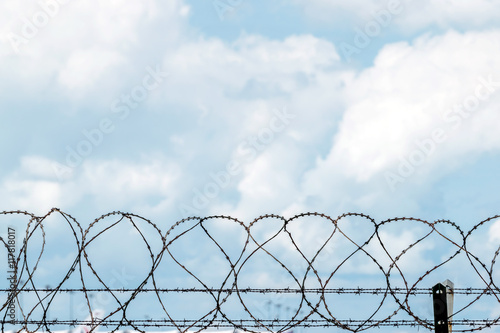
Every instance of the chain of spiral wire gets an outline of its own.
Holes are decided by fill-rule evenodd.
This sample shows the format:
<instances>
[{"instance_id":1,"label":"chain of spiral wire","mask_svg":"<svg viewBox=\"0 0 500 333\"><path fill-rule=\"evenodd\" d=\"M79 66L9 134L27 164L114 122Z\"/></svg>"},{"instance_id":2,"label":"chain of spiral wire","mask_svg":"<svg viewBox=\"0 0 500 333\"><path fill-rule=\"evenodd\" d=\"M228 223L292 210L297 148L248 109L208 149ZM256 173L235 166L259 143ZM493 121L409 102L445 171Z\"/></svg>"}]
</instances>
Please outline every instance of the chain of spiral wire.
<instances>
[{"instance_id":1,"label":"chain of spiral wire","mask_svg":"<svg viewBox=\"0 0 500 333\"><path fill-rule=\"evenodd\" d=\"M500 291L493 277L493 267L500 250L499 246L490 263L485 263L467 249L468 240L475 230L500 217L494 216L480 222L467 232L451 221L441 220L430 222L415 218L395 218L377 222L368 215L357 213L346 213L334 218L324 214L313 212L300 214L287 219L278 215L264 215L257 218L248 225L230 216L191 217L178 221L165 233L153 222L136 214L114 211L95 219L85 230L73 216L54 208L42 217L25 211L3 211L0 215L25 215L28 219L23 243L16 261L15 271L26 273L24 284L18 282L15 288L0 290L9 295L5 303L0 305L0 311L3 315L0 328L4 332L6 323L10 322L7 316L7 305L17 300L21 292L34 292L39 302L31 309L21 309L23 319L17 322L22 328L18 331L33 332L43 330L50 332L52 325L66 325L89 324L94 332L99 325L116 330L126 326L142 332L151 327L174 327L180 332L195 330L199 332L209 328L220 328L229 327L251 332L271 331L284 332L296 327L335 327L354 332L387 326L397 327L402 326L422 327L430 330L434 328L432 321L418 316L412 309L409 302L410 296L431 294L430 288L418 288L419 283L433 272L460 254L465 254L473 269L484 283L484 288L456 288L453 293L476 296L473 300L457 312L461 312L472 305L485 295L493 296L499 304ZM142 237L149 251L151 262L151 269L142 283L135 289L111 289L97 273L85 249L102 234L127 219ZM36 287L33 275L37 269L46 245L44 222L52 214L60 214L68 224L73 235L78 252L72 265L64 277L54 288L46 289ZM174 256L170 250L171 245L181 237L187 237L194 227L200 227L217 246L231 267L222 286L218 289L208 286ZM120 307L101 318L92 318L88 321L48 319L47 313L56 294L74 291L83 292L91 317L92 311L90 292L106 292L113 296ZM457 248L456 252L444 261L429 269L412 284L408 282L398 264L402 256L431 235L437 234ZM298 288L243 288L238 285L238 277L243 267L257 251L263 251L279 264L296 282ZM327 288L339 268L354 255L360 252L369 257L385 276L386 285L378 288ZM292 221L309 216L325 219L334 226L334 230L325 243L311 259L307 258L296 244L287 227ZM289 319L263 319L252 313L241 295L249 293L272 294L296 294L301 296L300 306ZM382 295L381 304L369 319L342 319L334 316L325 298L326 294L363 294ZM175 319L170 316L161 297L161 293L201 293L211 295L216 303L214 309L201 318ZM380 231L384 226L397 221L420 223L429 227L429 232L406 248L396 257L391 256L380 236ZM210 220L226 220L241 226L246 233L246 242L238 259L234 262L203 225ZM335 233L340 233L355 246L355 250L325 279L320 277L314 265L319 254ZM202 288L179 288L171 289L157 287L155 272L164 255L171 257L182 269L199 282ZM266 249L265 245L281 233L286 233L298 252L308 265L304 278L298 277L282 262ZM138 319L128 318L126 311L131 302L141 293L155 293L166 318ZM338 222L345 217L360 217L372 223L375 231L363 244L358 244L339 228ZM258 242L251 233L252 226L266 218L282 220L282 228L274 235L262 242ZM500 325L500 317L492 319L456 320L451 323L456 326L465 326L463 330L453 329L457 332L474 331ZM236 294L243 308L251 319L232 319L222 311L221 307L231 294ZM158 233L162 242L162 250L154 254L137 222L146 223ZM41 250L34 265L28 265L26 248L36 231L42 234ZM389 266L384 268L366 248L374 238L378 241L391 261ZM104 288L87 288L81 265L88 267ZM437 229L438 224L448 224L462 236L460 242L453 241ZM374 318L378 311L388 299L394 300L396 306L391 314L382 318ZM81 288L74 289L63 288L64 283L74 274L80 274ZM116 217L116 222L106 226L97 235L91 236L91 229L109 217ZM312 275L318 280L320 288L305 288L306 276ZM189 221L195 226L175 236L173 230ZM390 274L402 277L403 286L391 286ZM395 315L400 312L406 312L412 320L396 320ZM125 301L120 301L116 293L130 292L130 297ZM43 317L33 319L36 307L43 307ZM308 294L320 295L318 302L310 302ZM124 315L119 321L110 317L120 312ZM0 242L9 250L8 241L0 237ZM246 254L249 244L254 244L257 248ZM321 305L326 309L327 314L318 311ZM145 288L149 281L154 288ZM231 286L228 282L231 276L234 280Z\"/></svg>"}]
</instances>

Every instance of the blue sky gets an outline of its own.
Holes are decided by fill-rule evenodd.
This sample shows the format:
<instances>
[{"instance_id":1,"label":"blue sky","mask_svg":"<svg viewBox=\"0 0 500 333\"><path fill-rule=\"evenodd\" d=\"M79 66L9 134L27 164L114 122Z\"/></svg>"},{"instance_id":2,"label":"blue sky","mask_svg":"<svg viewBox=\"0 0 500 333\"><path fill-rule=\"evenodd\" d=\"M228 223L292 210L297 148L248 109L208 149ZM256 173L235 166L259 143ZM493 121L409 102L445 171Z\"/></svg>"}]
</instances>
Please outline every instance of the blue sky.
<instances>
[{"instance_id":1,"label":"blue sky","mask_svg":"<svg viewBox=\"0 0 500 333\"><path fill-rule=\"evenodd\" d=\"M96 4L79 0L63 1L19 2L7 0L0 4L0 147L3 157L0 166L0 210L26 210L42 216L55 206L77 218L86 227L94 218L114 210L130 211L155 221L164 231L182 217L225 214L247 221L269 212L289 217L301 212L316 211L333 216L352 211L368 214L378 220L399 216L412 216L428 220L451 219L467 230L481 220L498 213L500 145L497 122L500 99L500 5L491 1L400 1L280 0L272 1L230 0L113 1Z\"/></svg>"}]
</instances>

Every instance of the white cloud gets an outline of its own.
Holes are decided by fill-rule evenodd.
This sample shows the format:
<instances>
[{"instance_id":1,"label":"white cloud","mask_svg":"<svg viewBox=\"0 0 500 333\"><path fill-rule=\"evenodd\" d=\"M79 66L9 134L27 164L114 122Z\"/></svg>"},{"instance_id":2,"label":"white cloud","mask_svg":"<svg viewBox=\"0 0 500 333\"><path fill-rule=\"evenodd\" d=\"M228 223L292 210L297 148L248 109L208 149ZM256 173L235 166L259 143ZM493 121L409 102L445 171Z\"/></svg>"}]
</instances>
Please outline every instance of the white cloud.
<instances>
[{"instance_id":1,"label":"white cloud","mask_svg":"<svg viewBox=\"0 0 500 333\"><path fill-rule=\"evenodd\" d=\"M441 36L422 36L410 44L405 42L387 45L381 50L372 67L362 71L357 75L337 70L315 74L316 80L302 89L292 89L294 95L284 100L288 108L297 114L297 118L280 136L279 143L274 142L263 150L256 159L247 162L237 186L240 196L239 202L232 208L225 203L217 207L214 211L230 211L238 216L253 217L261 213L286 211L291 213L314 209L332 211L337 214L353 207L378 207L378 212L393 205L394 199L384 176L387 171L397 173L402 160L412 158L415 151L420 152L437 129L442 129L443 142L433 143L423 163L417 166L408 183L430 184L482 152L498 149L500 144L492 119L500 94L492 94L465 117L453 112L454 105L466 103L470 96L474 96L483 79L488 80L498 66L499 44L491 42L499 39L498 31L459 33L451 31ZM243 106L252 113L239 128L248 128L248 133L256 133L258 127L266 122L259 121L259 108L250 109L248 103ZM414 198L425 192L425 186L421 186L391 213L419 211ZM318 148L322 146L326 152L329 143L333 144L323 159ZM214 104L224 105L227 99L211 98ZM224 85L234 87L241 83L228 79ZM346 107L339 124L342 102ZM229 72L238 72L239 68L231 68ZM336 132L333 142L329 136ZM312 165L317 157L316 168ZM215 89L213 95L221 94ZM442 163L451 159L453 163Z\"/></svg>"},{"instance_id":2,"label":"white cloud","mask_svg":"<svg viewBox=\"0 0 500 333\"><path fill-rule=\"evenodd\" d=\"M98 49L90 49L86 50L77 51L70 56L64 68L62 68L59 74L59 82L62 86L71 90L86 90L97 82L106 71L113 70L113 67L124 64L125 60L119 53Z\"/></svg>"},{"instance_id":3,"label":"white cloud","mask_svg":"<svg viewBox=\"0 0 500 333\"><path fill-rule=\"evenodd\" d=\"M21 158L21 163L20 172L23 176L34 177L49 178L47 179L55 178L54 172L50 160L44 157L39 156L29 155L30 156L25 156Z\"/></svg>"},{"instance_id":4,"label":"white cloud","mask_svg":"<svg viewBox=\"0 0 500 333\"><path fill-rule=\"evenodd\" d=\"M13 180L9 179L3 182L2 190L3 204L7 211L15 209L26 210L31 212L44 214L52 208L58 205L62 204L63 200L60 185L53 181L37 180L36 181L23 179Z\"/></svg>"},{"instance_id":5,"label":"white cloud","mask_svg":"<svg viewBox=\"0 0 500 333\"><path fill-rule=\"evenodd\" d=\"M141 31L150 21L160 19L168 19L172 28L178 28L189 12L189 8L180 0L176 0L163 4L153 0L139 1L129 1L117 0L104 3L91 3L75 1L69 1L63 5L55 1L41 2L25 2L14 5L12 1L2 2L2 13L7 18L2 22L7 22L0 31L0 35L8 42L8 32L13 33L30 40L25 46L35 44L37 48L26 48L47 54L64 56L73 50L98 45L103 45L124 50L124 46L130 46L134 43L140 43ZM56 44L58 49L52 49ZM46 16L49 20L43 20Z\"/></svg>"},{"instance_id":6,"label":"white cloud","mask_svg":"<svg viewBox=\"0 0 500 333\"><path fill-rule=\"evenodd\" d=\"M68 1L64 5L55 0L46 2L25 2L14 5L11 0L0 4L0 17L6 16L5 25L0 27L0 73L10 85L18 83L32 87L37 91L46 92L48 86L51 92L63 88L62 97L79 97L92 91L94 95L105 94L109 103L109 97L122 82L123 78L135 74L134 68L142 69L148 65L153 65L157 55L145 56L137 52L154 46L161 52L175 44L184 30L190 8L181 0L175 0L163 3L152 0L142 1L109 1L105 3L94 3L75 1ZM53 84L54 77L58 78L58 84ZM145 64L131 66L131 62Z\"/></svg>"},{"instance_id":7,"label":"white cloud","mask_svg":"<svg viewBox=\"0 0 500 333\"><path fill-rule=\"evenodd\" d=\"M446 27L453 25L472 27L484 27L496 21L500 16L500 4L487 0L482 0L470 2L459 0L449 0L445 2L436 0L427 0L423 2L411 1L408 6L407 13L401 18L400 25L405 20L409 27L422 27L436 24L442 27ZM417 11L417 9L423 5L425 10Z\"/></svg>"},{"instance_id":8,"label":"white cloud","mask_svg":"<svg viewBox=\"0 0 500 333\"><path fill-rule=\"evenodd\" d=\"M288 145L291 140L286 140L288 144L282 143L275 144L274 146L264 148L267 150L254 160L245 165L241 179L238 184L238 190L241 197L237 206L233 208L232 213L239 218L248 219L252 219L261 214L269 214L279 212L300 196L297 186L299 185L296 181L299 177L304 166L296 163L301 159L301 153L299 149L294 149ZM284 154L284 149L288 150Z\"/></svg>"},{"instance_id":9,"label":"white cloud","mask_svg":"<svg viewBox=\"0 0 500 333\"><path fill-rule=\"evenodd\" d=\"M181 173L174 164L166 161L162 158L151 157L137 163L114 160L89 160L84 162L80 170L76 170L71 177L63 182L58 181L53 169L54 161L38 156L27 156L22 159L20 168L3 179L0 194L5 209L9 210L14 209L28 210L36 214L44 214L54 207L67 211L90 195L96 206L109 210L118 209L129 211L134 208L138 211L148 209L151 213L164 212L170 210L176 197L176 193L173 189Z\"/></svg>"},{"instance_id":10,"label":"white cloud","mask_svg":"<svg viewBox=\"0 0 500 333\"><path fill-rule=\"evenodd\" d=\"M239 161L243 171L231 179L230 189L237 189L241 194L241 203L238 208L230 208L226 202L210 202L211 212L218 212L236 209L237 216L254 217L258 213L253 208L258 201L261 213L267 209L276 211L276 206L287 206L292 198L297 195L295 182L307 163L303 161L305 155L315 155L305 147L316 144L334 127L340 113L340 93L343 82L352 74L340 70L340 59L333 43L308 35L291 36L283 40L275 40L253 35L243 35L232 43L225 43L217 39L203 39L183 45L175 52L166 56L162 67L172 75L163 88L165 92L157 103L176 105L198 110L196 133L190 131L175 138L179 142L183 142L184 151L199 151L199 145L221 148L212 151L209 162L204 163L200 175L221 171L229 161ZM294 116L285 122L280 121L279 129L268 135L273 126L272 119L283 110ZM207 135L208 140L193 146L191 135L200 136L199 129L203 130L220 129L215 135ZM280 203L275 200L277 196L281 196ZM253 209L252 213L246 211L246 207ZM225 140L229 136L234 138L230 141ZM311 125L316 129L311 132ZM198 188L203 191L203 184Z\"/></svg>"},{"instance_id":11,"label":"white cloud","mask_svg":"<svg viewBox=\"0 0 500 333\"><path fill-rule=\"evenodd\" d=\"M339 65L339 56L333 44L309 35L291 36L282 41L272 40L263 37L251 35L243 35L232 44L227 44L218 39L202 39L195 42L188 42L181 46L174 52L167 54L163 63L163 68L170 73L175 83L166 88L170 102L192 105L199 109L201 103L207 109L216 108L217 113L227 113L225 109L237 107L239 111L244 105L233 105L233 100L242 100L247 104L254 103L260 99L269 100L287 97L301 90L321 77L323 71ZM189 96L184 93L190 91Z\"/></svg>"},{"instance_id":12,"label":"white cloud","mask_svg":"<svg viewBox=\"0 0 500 333\"><path fill-rule=\"evenodd\" d=\"M484 101L475 97L478 90L484 95L489 91L482 81L500 82L496 69L499 65L500 44L493 42L500 37L500 31L460 33L452 31L442 36L425 36L418 39L411 45L400 43L389 45L383 48L375 60L374 66L363 71L346 86L347 107L331 150L327 157L319 161L318 166L309 176L308 183L318 191L321 187L319 179L332 179L332 170L350 179L361 182L378 179L387 171L396 172L402 160L417 160L415 153L426 160L415 167L415 174L422 174L434 180L454 167L470 160L471 155L500 148L500 139L491 121L500 103L500 87L496 86ZM437 143L432 134L438 129L443 139ZM454 110L454 105L462 105L463 113ZM442 163L447 160L454 160L453 164ZM478 101L477 106L473 105L471 101ZM431 138L435 143L428 143Z\"/></svg>"},{"instance_id":13,"label":"white cloud","mask_svg":"<svg viewBox=\"0 0 500 333\"><path fill-rule=\"evenodd\" d=\"M183 155L200 151L199 141L206 147L224 147L219 150L210 149L210 162L217 166L226 164L226 159L236 158L240 144L259 134L261 130L270 126L270 119L275 116L273 110L286 108L302 119L284 128L285 133L276 133L272 145L283 137L288 140L262 159L255 160L256 165L243 165L249 173L240 187L248 205L256 198L265 199L258 192L269 186L264 183L256 193L249 185L256 181L263 182L270 180L275 188L270 194L274 195L285 187L293 193L293 180L305 166L302 162L296 165L300 168L289 174L284 174L278 178L263 173L282 165L283 160L292 165L301 158L300 150L294 151L285 147L293 142L305 142L310 145L332 128L339 111L339 90L347 75L339 70L340 59L333 44L325 40L309 35L291 36L283 40L275 40L253 35L243 35L231 44L217 39L188 40L171 51L165 53L162 70L170 73L170 80L160 87L161 92L152 98L162 111L172 113L172 109L164 106L174 105L179 113L184 108L202 109L199 121L204 131L187 132L174 135L175 142L182 143ZM44 70L27 71L23 79L40 88L43 81L55 75L64 92L81 97L95 86L105 90L109 88L109 76L122 76L119 72L129 60L122 47L125 41L131 42L134 37L130 34L106 31L115 37L103 36L86 43L88 35L74 49L64 46ZM76 202L89 193L103 203L124 205L133 201L113 201L115 191L135 191L135 197L147 197L154 187L169 181L161 178L148 179L145 175L152 170L130 170L118 161L97 162L87 159L74 173L73 178L67 181L64 192L71 187L74 194L67 196L63 195L65 202ZM122 15L131 15L131 21L140 21L143 16L154 15L143 8L136 11L123 9ZM41 53L36 55L38 63L52 54L45 41L40 43ZM172 12L181 11L182 16L188 15L188 7L179 6L170 8ZM220 129L213 135L205 133L207 128ZM326 112L332 115L331 119L318 121ZM237 140L227 141L228 131L233 134ZM313 135L308 135L311 124L317 128ZM257 150L251 162L266 150ZM20 54L23 63L32 55ZM285 148L290 152L290 157L280 155ZM259 165L262 175L251 170ZM102 21L89 23L89 30ZM171 203L160 203L160 207L167 207ZM28 80L33 75L40 76L35 80ZM102 182L109 184L105 189L101 187ZM186 188L180 188L178 192L185 192ZM283 204L288 203L288 198L284 198ZM190 186L190 180L183 185ZM141 179L133 184L135 178ZM201 173L209 173L203 169Z\"/></svg>"},{"instance_id":14,"label":"white cloud","mask_svg":"<svg viewBox=\"0 0 500 333\"><path fill-rule=\"evenodd\" d=\"M175 191L172 190L180 173L176 166L160 159L151 159L138 163L129 163L117 160L107 161L88 161L83 167L81 178L78 181L79 185L83 187L84 192L92 195L98 202L102 202L104 207L116 206L125 207L132 205L138 205L145 204L147 197L157 197L157 199L152 201L166 209L165 204L171 203L175 196ZM153 209L158 207L152 206Z\"/></svg>"},{"instance_id":15,"label":"white cloud","mask_svg":"<svg viewBox=\"0 0 500 333\"><path fill-rule=\"evenodd\" d=\"M452 26L477 27L488 26L500 17L500 4L489 0L480 0L472 2L468 2L461 0L451 0L447 1L431 0L414 1L410 0L371 0L367 1L359 0L350 1L334 0L295 0L299 5L304 6L307 13L316 19L321 17L323 21L330 23L342 20L347 16L361 25L365 22L373 20L377 13L392 8L397 8L391 20L395 21L398 27L404 30L411 30L425 28L434 25L444 28Z\"/></svg>"},{"instance_id":16,"label":"white cloud","mask_svg":"<svg viewBox=\"0 0 500 333\"><path fill-rule=\"evenodd\" d=\"M489 230L489 240L488 238L489 243L492 243L497 246L500 240L500 219L496 219L498 220L494 221Z\"/></svg>"}]
</instances>

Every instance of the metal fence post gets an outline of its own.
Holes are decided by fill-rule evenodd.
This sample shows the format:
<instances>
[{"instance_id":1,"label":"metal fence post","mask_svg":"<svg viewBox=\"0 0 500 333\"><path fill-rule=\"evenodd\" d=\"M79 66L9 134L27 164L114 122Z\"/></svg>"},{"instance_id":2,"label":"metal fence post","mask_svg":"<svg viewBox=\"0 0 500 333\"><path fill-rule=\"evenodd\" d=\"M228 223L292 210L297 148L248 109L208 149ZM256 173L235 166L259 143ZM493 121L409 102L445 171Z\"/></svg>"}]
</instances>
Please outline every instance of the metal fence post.
<instances>
[{"instance_id":1,"label":"metal fence post","mask_svg":"<svg viewBox=\"0 0 500 333\"><path fill-rule=\"evenodd\" d=\"M451 324L453 311L453 282L447 280L442 283L436 284L432 289L433 299L434 319L435 329L435 333L452 333L452 328Z\"/></svg>"}]
</instances>

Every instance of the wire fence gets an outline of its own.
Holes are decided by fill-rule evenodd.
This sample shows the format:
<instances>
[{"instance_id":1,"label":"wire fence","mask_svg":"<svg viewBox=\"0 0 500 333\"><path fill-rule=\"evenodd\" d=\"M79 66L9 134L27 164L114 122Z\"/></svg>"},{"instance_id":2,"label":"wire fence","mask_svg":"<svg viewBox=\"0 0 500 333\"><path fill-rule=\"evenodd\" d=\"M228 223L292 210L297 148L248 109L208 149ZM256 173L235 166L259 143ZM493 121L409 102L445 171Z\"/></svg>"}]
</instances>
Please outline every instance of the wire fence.
<instances>
[{"instance_id":1,"label":"wire fence","mask_svg":"<svg viewBox=\"0 0 500 333\"><path fill-rule=\"evenodd\" d=\"M454 222L443 220L431 222L415 218L395 218L378 222L365 214L347 213L334 218L321 213L304 213L288 218L276 215L263 215L247 224L231 216L190 217L171 224L164 230L157 224L139 215L123 212L105 214L84 227L73 216L53 208L47 215L39 216L23 211L0 212L2 270L6 276L1 285L0 311L2 331L51 331L57 328L87 325L92 332L100 326L110 330L133 329L141 332L169 327L182 332L221 328L231 328L252 332L270 331L279 332L302 328L336 328L354 332L384 327L411 327L434 330L433 318L423 308L432 308L432 286L436 279L460 275L465 285L457 284L453 292L457 301L451 321L454 332L483 330L500 326L500 303L495 266L500 250L500 236L495 233L499 216L493 216L464 231ZM111 267L119 267L118 261L134 272L133 282L116 287L118 281L127 279L110 275ZM74 300L89 318L76 318ZM281 315L272 312L272 307L281 309ZM103 305L108 308L101 313L95 311ZM473 243L479 233L479 246ZM95 300L106 295L106 302ZM426 258L426 252L432 253L433 258ZM361 281L363 286L352 286Z\"/></svg>"}]
</instances>

